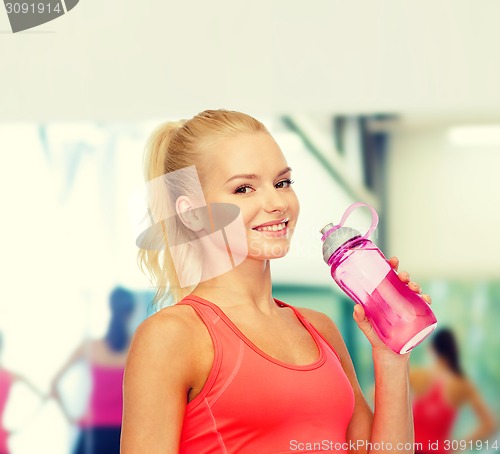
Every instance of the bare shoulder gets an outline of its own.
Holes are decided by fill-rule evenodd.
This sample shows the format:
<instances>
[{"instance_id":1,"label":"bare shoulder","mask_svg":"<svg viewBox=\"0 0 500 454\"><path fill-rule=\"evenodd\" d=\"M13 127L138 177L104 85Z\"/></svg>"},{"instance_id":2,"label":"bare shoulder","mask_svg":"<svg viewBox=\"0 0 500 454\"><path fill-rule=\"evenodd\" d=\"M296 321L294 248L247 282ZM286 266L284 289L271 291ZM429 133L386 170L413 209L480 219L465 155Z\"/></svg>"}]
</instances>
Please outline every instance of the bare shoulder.
<instances>
[{"instance_id":1,"label":"bare shoulder","mask_svg":"<svg viewBox=\"0 0 500 454\"><path fill-rule=\"evenodd\" d=\"M137 328L131 343L126 365L123 386L124 405L122 431L122 453L145 452L143 448L148 447L147 452L177 452L188 394L199 377L199 340L203 332L199 328L203 323L190 306L181 305L164 308L144 320Z\"/></svg>"},{"instance_id":2,"label":"bare shoulder","mask_svg":"<svg viewBox=\"0 0 500 454\"><path fill-rule=\"evenodd\" d=\"M177 306L173 305L162 309L144 320L135 331L131 345L131 348L139 343L147 345L151 344L151 348L163 349L173 345L180 348L193 340L193 335L197 331L196 328L201 322L195 312L191 307L184 305Z\"/></svg>"},{"instance_id":3,"label":"bare shoulder","mask_svg":"<svg viewBox=\"0 0 500 454\"><path fill-rule=\"evenodd\" d=\"M428 388L432 381L433 375L431 371L424 367L419 367L413 366L410 370L410 374L409 378L411 387L417 395L421 394Z\"/></svg>"},{"instance_id":4,"label":"bare shoulder","mask_svg":"<svg viewBox=\"0 0 500 454\"><path fill-rule=\"evenodd\" d=\"M474 383L469 379L466 377L459 377L457 381L458 386L460 389L461 393L465 398L465 400L471 400L478 394L478 390Z\"/></svg>"},{"instance_id":5,"label":"bare shoulder","mask_svg":"<svg viewBox=\"0 0 500 454\"><path fill-rule=\"evenodd\" d=\"M429 380L432 376L432 372L426 368L425 367L417 366L413 366L411 369L411 376L418 380Z\"/></svg>"},{"instance_id":6,"label":"bare shoulder","mask_svg":"<svg viewBox=\"0 0 500 454\"><path fill-rule=\"evenodd\" d=\"M188 389L192 384L197 367L200 341L203 332L199 328L202 323L195 312L191 307L183 305L179 306L174 305L163 309L145 319L137 328L131 342L125 368L125 383L137 380L148 382L152 379L151 370L157 376L158 382L175 377L177 389ZM176 373L172 374L173 369Z\"/></svg>"},{"instance_id":7,"label":"bare shoulder","mask_svg":"<svg viewBox=\"0 0 500 454\"><path fill-rule=\"evenodd\" d=\"M92 356L92 352L96 350L96 346L99 341L91 338L88 338L83 340L77 345L73 351L70 357L70 362L75 362L79 360L89 360Z\"/></svg>"}]
</instances>

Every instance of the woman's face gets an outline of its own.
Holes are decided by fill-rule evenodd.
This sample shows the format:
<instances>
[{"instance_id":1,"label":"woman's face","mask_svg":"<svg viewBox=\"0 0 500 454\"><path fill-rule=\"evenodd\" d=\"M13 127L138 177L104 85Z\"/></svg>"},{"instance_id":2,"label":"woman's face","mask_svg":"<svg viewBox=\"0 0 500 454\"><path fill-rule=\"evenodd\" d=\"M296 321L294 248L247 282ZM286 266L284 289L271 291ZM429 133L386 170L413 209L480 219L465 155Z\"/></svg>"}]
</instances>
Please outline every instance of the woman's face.
<instances>
[{"instance_id":1,"label":"woman's face","mask_svg":"<svg viewBox=\"0 0 500 454\"><path fill-rule=\"evenodd\" d=\"M204 170L204 192L207 203L232 203L240 208L246 232L248 247L248 258L265 259L282 257L288 252L291 238L299 213L299 203L292 186L291 171L281 150L272 137L266 133L255 133L253 134L243 134L222 140L211 146L206 155L206 166Z\"/></svg>"}]
</instances>

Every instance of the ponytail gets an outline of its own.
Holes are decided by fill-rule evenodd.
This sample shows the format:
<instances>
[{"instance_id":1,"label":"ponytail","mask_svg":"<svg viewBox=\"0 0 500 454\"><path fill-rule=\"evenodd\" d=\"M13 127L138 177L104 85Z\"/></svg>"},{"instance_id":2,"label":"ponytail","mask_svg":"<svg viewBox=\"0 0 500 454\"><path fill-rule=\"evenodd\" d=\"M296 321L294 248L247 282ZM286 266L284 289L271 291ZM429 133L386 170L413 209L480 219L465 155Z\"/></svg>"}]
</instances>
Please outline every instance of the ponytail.
<instances>
[{"instance_id":1,"label":"ponytail","mask_svg":"<svg viewBox=\"0 0 500 454\"><path fill-rule=\"evenodd\" d=\"M148 249L140 249L138 253L138 265L144 273L146 268L149 273L150 281L157 287L153 300L153 305L166 305L178 302L192 291L192 287L181 288L178 276L175 270L173 259L168 246L167 229L162 229L162 248ZM169 146L172 138L183 125L184 121L177 122L166 122L160 125L150 136L146 144L143 163L144 179L149 181L176 170L175 168L169 168L168 163L172 158L169 154ZM170 211L168 206L158 206L162 204L169 204L168 200L159 198L152 208L159 219L166 217ZM163 216L162 212L167 214Z\"/></svg>"},{"instance_id":2,"label":"ponytail","mask_svg":"<svg viewBox=\"0 0 500 454\"><path fill-rule=\"evenodd\" d=\"M150 136L146 144L143 162L144 179L148 181L163 175L167 172L166 165L166 160L168 153L169 144L176 131L183 125L183 121L176 122L166 122L157 127Z\"/></svg>"}]
</instances>

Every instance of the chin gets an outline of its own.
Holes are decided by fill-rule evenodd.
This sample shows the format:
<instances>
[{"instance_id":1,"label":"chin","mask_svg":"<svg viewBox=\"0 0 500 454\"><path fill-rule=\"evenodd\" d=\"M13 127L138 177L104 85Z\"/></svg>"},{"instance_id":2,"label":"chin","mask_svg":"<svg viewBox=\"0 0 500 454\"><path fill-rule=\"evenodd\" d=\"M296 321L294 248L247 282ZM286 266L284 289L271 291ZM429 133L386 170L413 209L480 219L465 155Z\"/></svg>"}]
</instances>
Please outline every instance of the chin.
<instances>
[{"instance_id":1,"label":"chin","mask_svg":"<svg viewBox=\"0 0 500 454\"><path fill-rule=\"evenodd\" d=\"M290 245L289 243L283 244L276 243L274 244L258 244L249 245L248 253L248 257L261 260L268 260L281 258L287 255L289 251Z\"/></svg>"}]
</instances>

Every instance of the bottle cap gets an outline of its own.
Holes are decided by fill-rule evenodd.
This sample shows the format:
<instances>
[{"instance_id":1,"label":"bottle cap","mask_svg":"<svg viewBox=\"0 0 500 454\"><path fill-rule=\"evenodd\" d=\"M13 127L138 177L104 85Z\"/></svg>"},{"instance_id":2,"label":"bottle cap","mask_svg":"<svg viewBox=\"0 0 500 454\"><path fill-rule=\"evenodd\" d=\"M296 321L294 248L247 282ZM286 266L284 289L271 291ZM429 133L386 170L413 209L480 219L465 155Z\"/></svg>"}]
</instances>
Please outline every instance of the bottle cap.
<instances>
[{"instance_id":1,"label":"bottle cap","mask_svg":"<svg viewBox=\"0 0 500 454\"><path fill-rule=\"evenodd\" d=\"M358 237L368 238L375 229L378 223L378 214L374 208L362 202L355 202L346 209L339 224L337 225L330 223L325 226L321 229L323 245L323 256L324 260L328 265L328 261L334 252L340 247L348 241ZM349 227L344 227L345 222L352 212L352 211L360 207L368 207L372 215L372 221L370 227L367 232L363 235L358 231Z\"/></svg>"},{"instance_id":2,"label":"bottle cap","mask_svg":"<svg viewBox=\"0 0 500 454\"><path fill-rule=\"evenodd\" d=\"M349 227L340 227L333 231L330 235L325 238L323 245L323 260L327 263L332 255L344 244L350 240L357 237L361 237L361 233L358 231ZM322 229L321 233L325 234L329 230L334 227L331 223Z\"/></svg>"}]
</instances>

